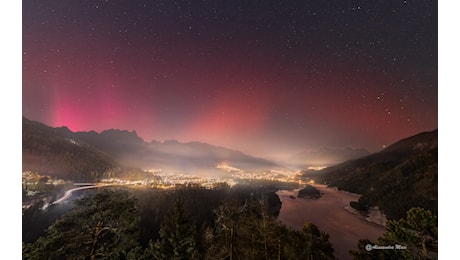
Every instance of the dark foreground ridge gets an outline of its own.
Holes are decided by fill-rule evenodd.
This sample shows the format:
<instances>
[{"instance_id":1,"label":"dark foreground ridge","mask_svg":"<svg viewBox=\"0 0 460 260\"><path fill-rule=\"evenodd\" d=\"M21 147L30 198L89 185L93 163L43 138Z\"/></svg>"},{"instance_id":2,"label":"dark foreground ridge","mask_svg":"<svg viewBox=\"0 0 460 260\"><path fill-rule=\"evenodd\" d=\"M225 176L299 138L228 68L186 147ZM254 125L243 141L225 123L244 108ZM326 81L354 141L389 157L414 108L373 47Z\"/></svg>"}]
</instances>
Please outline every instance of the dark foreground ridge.
<instances>
[{"instance_id":1,"label":"dark foreground ridge","mask_svg":"<svg viewBox=\"0 0 460 260\"><path fill-rule=\"evenodd\" d=\"M357 204L352 205L356 208L363 209L374 206L379 206L389 219L399 219L405 216L406 212L413 207L419 207L429 210L437 216L438 202L438 130L424 132L397 142L380 152L358 159L345 162L335 166L324 169L313 174L307 172L305 176L312 178L316 181L334 187L362 195Z\"/></svg>"}]
</instances>

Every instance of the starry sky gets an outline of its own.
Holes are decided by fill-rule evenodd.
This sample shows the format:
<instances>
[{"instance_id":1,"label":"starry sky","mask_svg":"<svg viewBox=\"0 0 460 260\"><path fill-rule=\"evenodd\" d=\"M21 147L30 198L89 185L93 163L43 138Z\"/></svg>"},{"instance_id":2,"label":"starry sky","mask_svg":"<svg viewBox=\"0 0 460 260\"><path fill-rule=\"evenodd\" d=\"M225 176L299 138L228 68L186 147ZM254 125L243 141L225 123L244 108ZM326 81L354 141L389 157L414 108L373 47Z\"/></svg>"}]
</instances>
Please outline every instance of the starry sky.
<instances>
[{"instance_id":1,"label":"starry sky","mask_svg":"<svg viewBox=\"0 0 460 260\"><path fill-rule=\"evenodd\" d=\"M22 6L22 113L26 117L54 127L66 126L75 131L115 129L134 130L146 141L175 139L182 142L199 141L227 147L260 156L275 156L322 147L345 147L364 148L374 152L398 140L420 132L434 130L438 127L437 1L260 1L237 0L165 1L117 1L23 0Z\"/></svg>"}]
</instances>

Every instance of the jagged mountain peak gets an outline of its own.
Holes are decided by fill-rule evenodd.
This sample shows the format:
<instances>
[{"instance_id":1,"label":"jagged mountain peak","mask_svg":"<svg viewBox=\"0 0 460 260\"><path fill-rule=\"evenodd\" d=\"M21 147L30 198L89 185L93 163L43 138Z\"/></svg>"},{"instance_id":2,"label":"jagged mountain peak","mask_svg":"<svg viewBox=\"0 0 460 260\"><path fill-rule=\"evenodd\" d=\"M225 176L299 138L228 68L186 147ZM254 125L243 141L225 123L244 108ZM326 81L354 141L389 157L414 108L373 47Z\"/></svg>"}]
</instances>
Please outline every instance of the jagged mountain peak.
<instances>
[{"instance_id":1,"label":"jagged mountain peak","mask_svg":"<svg viewBox=\"0 0 460 260\"><path fill-rule=\"evenodd\" d=\"M238 151L205 143L197 142L182 143L176 140L170 140L162 142L153 141L147 143L142 138L137 135L136 131L131 131L116 129L110 129L98 133L94 131L82 132L72 132L66 128L53 128L37 122L28 121L24 119L23 127L29 131L33 132L39 129L50 136L57 135L72 141L72 143L84 144L94 148L111 157L121 164L146 169L158 168L174 171L180 171L185 173L222 172L216 168L220 163L225 162L235 167L247 170L258 170L279 169L284 168L268 160L251 156ZM37 124L40 127L28 127Z\"/></svg>"}]
</instances>

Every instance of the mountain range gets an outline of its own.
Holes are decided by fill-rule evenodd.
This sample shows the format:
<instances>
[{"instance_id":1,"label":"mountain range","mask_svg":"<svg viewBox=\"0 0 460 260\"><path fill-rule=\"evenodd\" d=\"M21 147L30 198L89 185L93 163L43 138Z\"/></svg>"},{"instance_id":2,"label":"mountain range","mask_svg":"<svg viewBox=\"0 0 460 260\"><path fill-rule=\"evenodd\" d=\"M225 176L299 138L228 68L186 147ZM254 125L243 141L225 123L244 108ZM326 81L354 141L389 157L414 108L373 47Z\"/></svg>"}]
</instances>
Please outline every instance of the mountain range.
<instances>
[{"instance_id":1,"label":"mountain range","mask_svg":"<svg viewBox=\"0 0 460 260\"><path fill-rule=\"evenodd\" d=\"M41 123L23 118L22 122L23 144L23 170L33 170L56 176L77 178L78 180L100 178L110 176L117 176L123 173L130 172L130 174L142 172L141 170L160 169L166 172L179 172L187 174L222 176L228 173L216 168L220 164L224 164L246 171L256 171L276 169L280 170L285 168L271 161L251 156L238 151L203 143L195 142L183 143L173 140L162 142L146 142L134 132L110 129L99 133L93 131L87 132L73 132L66 127L53 128Z\"/></svg>"},{"instance_id":2,"label":"mountain range","mask_svg":"<svg viewBox=\"0 0 460 260\"><path fill-rule=\"evenodd\" d=\"M76 181L94 181L101 178L120 177L147 177L145 170L161 170L166 173L170 172L217 177L229 177L230 173L216 167L223 164L230 166L234 170L253 172L272 170L287 170L283 166L268 160L251 156L238 151L199 142L182 143L174 140L162 142L146 142L134 132L113 129L100 132L73 132L66 127L54 128L38 122L22 118L22 159L23 171L36 171L44 174ZM330 162L335 160L336 164L319 171L305 171L303 176L327 185L362 195L355 206L362 209L377 206L391 219L400 219L411 207L421 207L437 213L438 175L438 131L434 130L409 137L395 143L380 152L369 154L366 150L349 148L341 149L324 148L319 150L299 153L293 157L305 165L316 160L328 158ZM349 158L360 157L340 163L340 160L345 160Z\"/></svg>"},{"instance_id":3,"label":"mountain range","mask_svg":"<svg viewBox=\"0 0 460 260\"><path fill-rule=\"evenodd\" d=\"M81 140L105 152L110 154L119 161L129 165L136 165L144 169L158 168L169 171L178 171L188 173L194 173L213 174L222 173L221 170L216 169L217 165L224 163L236 168L248 171L254 171L274 169L283 169L284 167L268 160L251 156L244 153L226 148L198 142L193 142L183 143L173 140L162 142L153 141L148 143L143 141L135 132L130 132L118 130L107 130L100 133L92 132L78 132L74 134Z\"/></svg>"}]
</instances>

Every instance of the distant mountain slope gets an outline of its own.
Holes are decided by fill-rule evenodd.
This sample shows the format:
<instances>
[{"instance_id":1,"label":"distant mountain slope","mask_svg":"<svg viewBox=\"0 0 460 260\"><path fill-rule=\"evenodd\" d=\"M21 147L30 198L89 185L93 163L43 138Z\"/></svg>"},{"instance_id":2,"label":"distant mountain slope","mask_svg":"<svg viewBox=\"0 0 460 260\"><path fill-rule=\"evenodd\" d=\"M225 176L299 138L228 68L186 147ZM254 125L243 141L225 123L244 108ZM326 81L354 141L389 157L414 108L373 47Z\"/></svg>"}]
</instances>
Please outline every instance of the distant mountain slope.
<instances>
[{"instance_id":1,"label":"distant mountain slope","mask_svg":"<svg viewBox=\"0 0 460 260\"><path fill-rule=\"evenodd\" d=\"M115 130L108 130L98 133L94 131L86 132L79 132L73 133L74 137L97 148L98 149L110 155L118 161L128 165L134 165L141 167L138 163L139 159L147 155L147 146L141 138L137 136L136 132L131 132L123 130ZM131 158L137 159L135 161Z\"/></svg>"},{"instance_id":2,"label":"distant mountain slope","mask_svg":"<svg viewBox=\"0 0 460 260\"><path fill-rule=\"evenodd\" d=\"M100 133L90 132L79 132L75 134L79 139L84 141L111 155L118 160L129 165L134 165L147 169L153 168L171 171L180 171L185 173L204 174L224 174L221 170L216 169L217 165L223 163L248 171L252 171L272 169L281 169L282 167L270 161L263 159L250 156L238 151L233 150L204 143L195 142L183 143L172 140L161 143L155 141L148 143L144 142L135 132L131 132L119 130L108 130Z\"/></svg>"},{"instance_id":3,"label":"distant mountain slope","mask_svg":"<svg viewBox=\"0 0 460 260\"><path fill-rule=\"evenodd\" d=\"M91 181L100 178L113 176L121 170L120 165L106 154L76 139L71 138L72 132L66 128L52 128L41 123L29 120L23 117L22 124L22 162L23 170L27 170L36 171L57 177L83 181Z\"/></svg>"},{"instance_id":4,"label":"distant mountain slope","mask_svg":"<svg viewBox=\"0 0 460 260\"><path fill-rule=\"evenodd\" d=\"M311 166L329 166L341 163L350 160L355 159L366 156L370 154L367 150L363 149L345 148L324 148L300 152L291 156L287 161L292 165L297 167L304 168Z\"/></svg>"},{"instance_id":5,"label":"distant mountain slope","mask_svg":"<svg viewBox=\"0 0 460 260\"><path fill-rule=\"evenodd\" d=\"M359 203L363 206L368 207L378 205L390 219L398 219L404 216L405 212L412 207L420 206L437 214L438 174L438 144L437 140L438 130L425 132L402 140L377 153L359 159L348 161L312 174L307 174L317 181L326 183L330 186L356 193L362 194Z\"/></svg>"},{"instance_id":6,"label":"distant mountain slope","mask_svg":"<svg viewBox=\"0 0 460 260\"><path fill-rule=\"evenodd\" d=\"M206 174L215 176L228 174L216 168L218 164L224 163L233 167L248 171L253 171L284 168L270 161L250 156L238 151L199 142L181 143L176 141L154 142L147 143L134 132L122 130L108 130L98 133L93 131L87 132L73 132L65 127L54 128L23 118L23 168L32 169L64 176L104 176L123 165L137 168L150 169L160 169L168 171L198 174Z\"/></svg>"}]
</instances>

